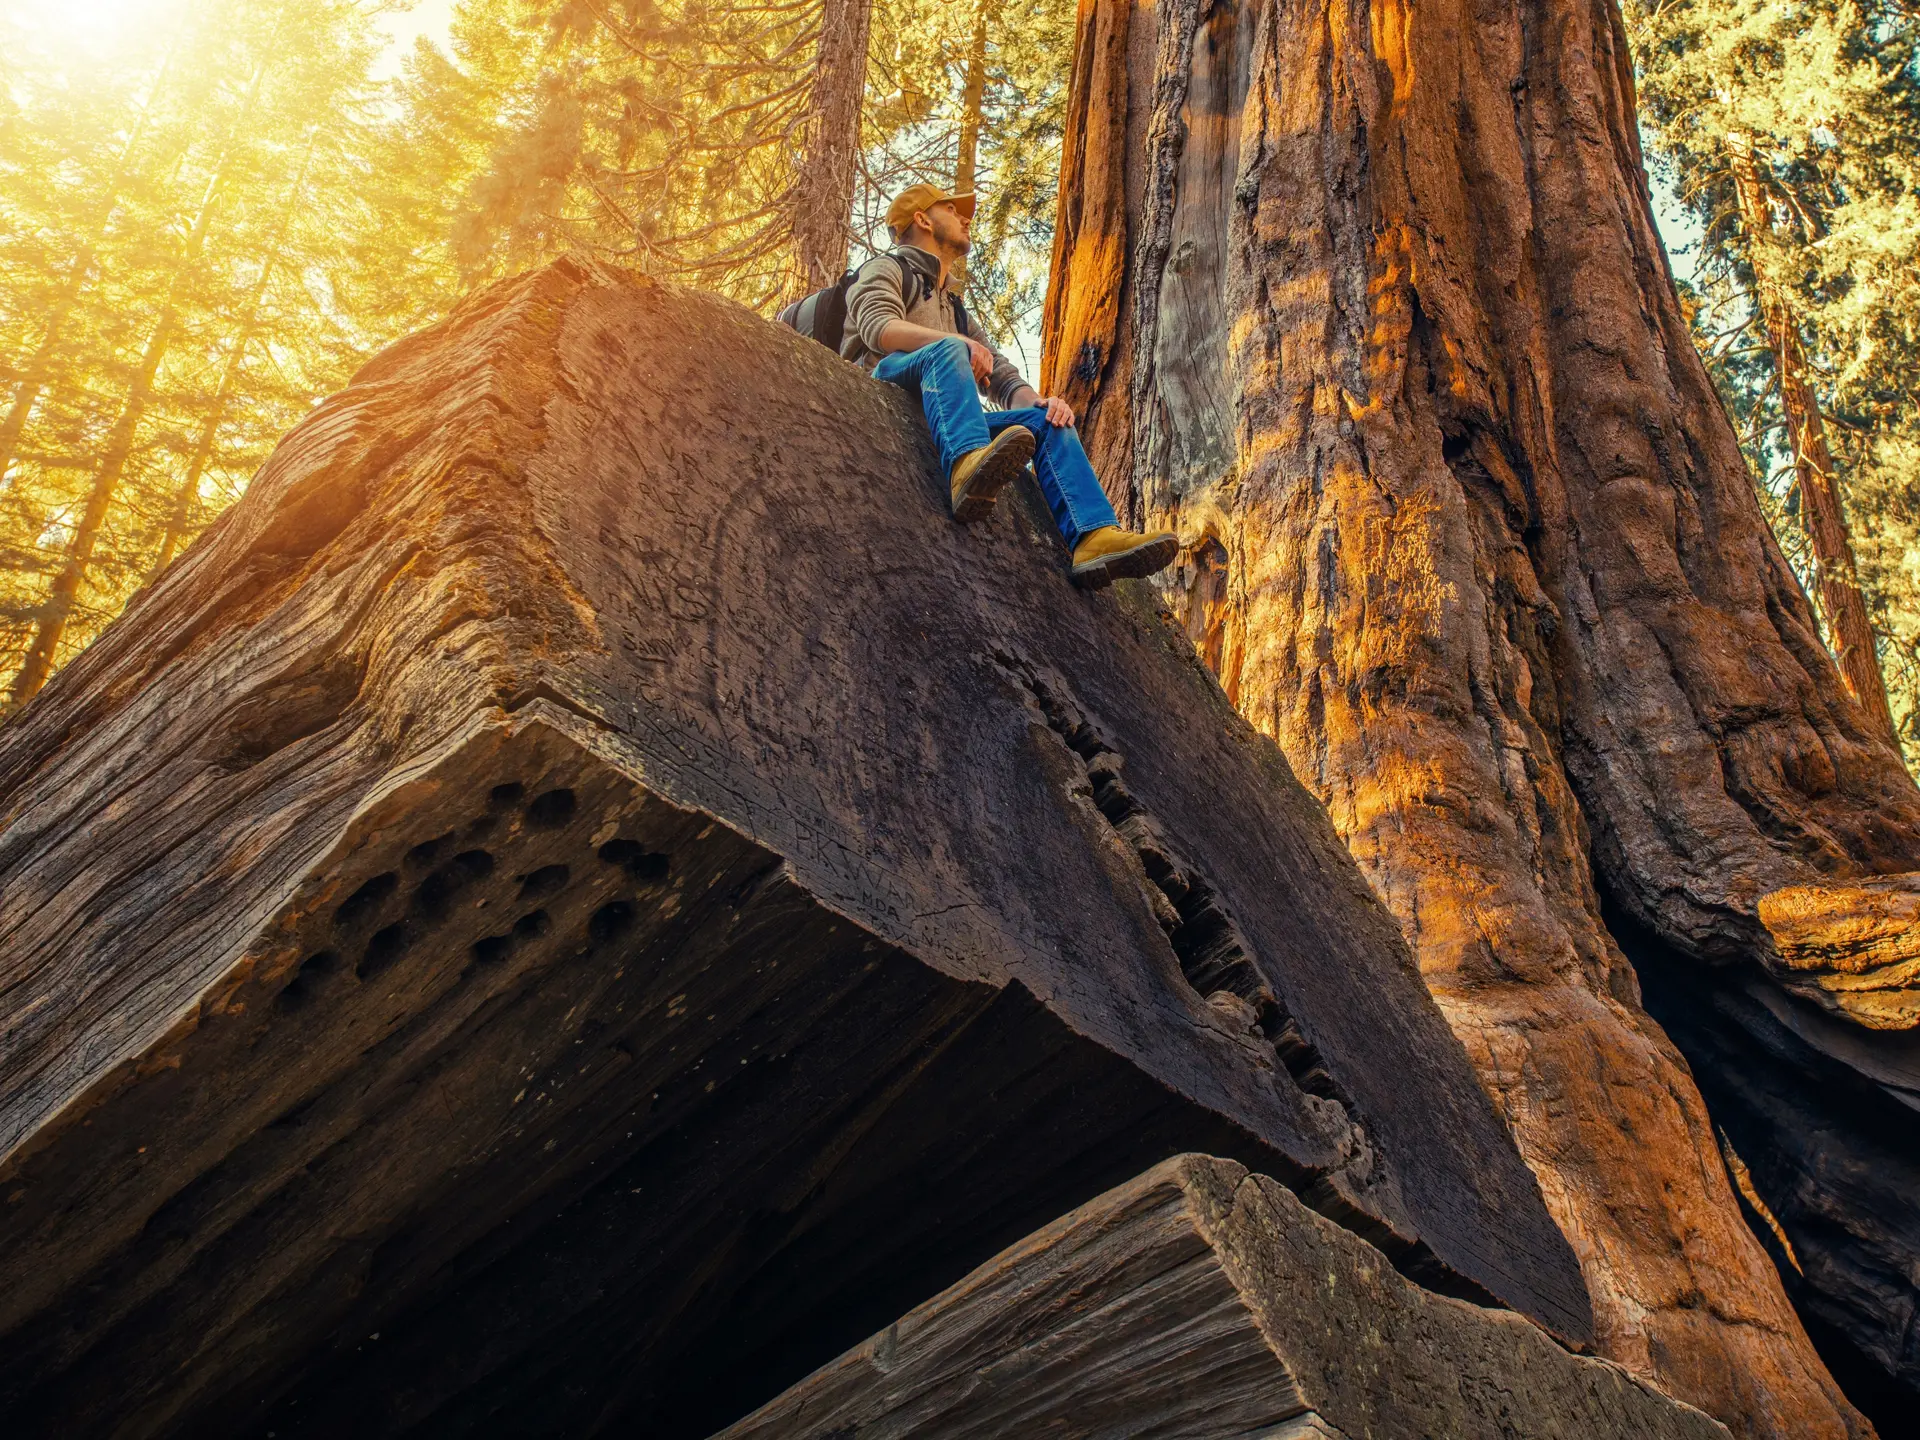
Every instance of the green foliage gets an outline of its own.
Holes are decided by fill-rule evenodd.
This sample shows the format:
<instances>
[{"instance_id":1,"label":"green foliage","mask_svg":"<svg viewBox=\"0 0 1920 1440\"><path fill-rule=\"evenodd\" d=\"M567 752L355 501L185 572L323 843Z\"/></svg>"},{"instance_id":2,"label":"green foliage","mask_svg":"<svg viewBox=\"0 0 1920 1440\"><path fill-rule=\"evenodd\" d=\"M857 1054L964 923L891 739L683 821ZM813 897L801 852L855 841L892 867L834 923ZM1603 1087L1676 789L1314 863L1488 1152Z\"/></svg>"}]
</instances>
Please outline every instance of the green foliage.
<instances>
[{"instance_id":1,"label":"green foliage","mask_svg":"<svg viewBox=\"0 0 1920 1440\"><path fill-rule=\"evenodd\" d=\"M1920 385L1920 55L1920 15L1904 0L1627 0L1625 10L1639 65L1642 128L1655 171L1703 228L1689 304L1697 340L1740 432L1783 546L1805 579L1811 572L1784 434L1772 354L1754 311L1758 285L1785 296L1798 321L1837 457L1862 581L1876 630L1882 667L1910 765L1920 766ZM1740 136L1749 140L1773 212L1770 233L1754 236L1742 223L1733 177Z\"/></svg>"},{"instance_id":2,"label":"green foliage","mask_svg":"<svg viewBox=\"0 0 1920 1440\"><path fill-rule=\"evenodd\" d=\"M579 252L722 290L755 304L771 300L785 283L786 199L808 96L819 18L815 0L467 0L455 12L449 56L423 42L409 62L396 129L395 161L409 173L447 271L468 286L565 252Z\"/></svg>"},{"instance_id":3,"label":"green foliage","mask_svg":"<svg viewBox=\"0 0 1920 1440\"><path fill-rule=\"evenodd\" d=\"M764 309L785 297L789 197L818 39L818 0L467 0L456 12L450 56L423 44L409 62L395 161L414 173L448 273L469 284L569 250L716 289ZM979 185L984 194L969 290L980 318L1009 335L1033 324L1045 285L1074 14L1066 0L1044 0L1037 10L1007 17L989 0L990 40ZM918 179L951 184L974 5L912 0L875 0L854 227L871 251L888 245L881 220L890 197Z\"/></svg>"}]
</instances>

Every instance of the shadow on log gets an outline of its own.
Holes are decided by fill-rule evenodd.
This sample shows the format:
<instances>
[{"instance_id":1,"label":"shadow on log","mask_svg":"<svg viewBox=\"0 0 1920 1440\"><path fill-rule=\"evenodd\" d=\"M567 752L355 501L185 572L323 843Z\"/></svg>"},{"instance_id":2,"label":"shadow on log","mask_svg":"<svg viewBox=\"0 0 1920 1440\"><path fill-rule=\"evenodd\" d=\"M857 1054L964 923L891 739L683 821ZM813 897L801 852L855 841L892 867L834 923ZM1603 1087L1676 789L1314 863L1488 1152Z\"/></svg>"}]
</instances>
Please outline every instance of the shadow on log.
<instances>
[{"instance_id":1,"label":"shadow on log","mask_svg":"<svg viewBox=\"0 0 1920 1440\"><path fill-rule=\"evenodd\" d=\"M286 440L237 506L0 735L0 1196L0 1406L20 1436L708 1433L1052 1217L1174 1152L1208 1148L1275 1176L1428 1285L1509 1305L1576 1343L1591 1325L1576 1264L1383 911L1276 749L1239 720L1145 589L1077 593L1033 494L969 531L945 518L922 424L902 395L729 304L566 262L497 287L381 357Z\"/></svg>"}]
</instances>

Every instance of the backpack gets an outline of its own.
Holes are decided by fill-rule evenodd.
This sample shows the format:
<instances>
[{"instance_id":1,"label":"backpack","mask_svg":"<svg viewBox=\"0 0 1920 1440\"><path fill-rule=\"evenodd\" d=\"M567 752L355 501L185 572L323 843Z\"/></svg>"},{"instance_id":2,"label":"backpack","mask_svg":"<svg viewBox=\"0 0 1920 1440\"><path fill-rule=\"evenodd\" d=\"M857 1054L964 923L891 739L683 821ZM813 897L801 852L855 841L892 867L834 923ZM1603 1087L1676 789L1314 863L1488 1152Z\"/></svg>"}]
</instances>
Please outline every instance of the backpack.
<instances>
[{"instance_id":1,"label":"backpack","mask_svg":"<svg viewBox=\"0 0 1920 1440\"><path fill-rule=\"evenodd\" d=\"M777 318L779 322L839 353L844 337L848 293L859 275L858 267L846 271L836 283L809 294L783 308ZM916 292L904 298L909 309L930 293L930 283L912 267L900 262L904 282ZM951 298L959 334L971 335L971 323L963 301L956 295Z\"/></svg>"}]
</instances>

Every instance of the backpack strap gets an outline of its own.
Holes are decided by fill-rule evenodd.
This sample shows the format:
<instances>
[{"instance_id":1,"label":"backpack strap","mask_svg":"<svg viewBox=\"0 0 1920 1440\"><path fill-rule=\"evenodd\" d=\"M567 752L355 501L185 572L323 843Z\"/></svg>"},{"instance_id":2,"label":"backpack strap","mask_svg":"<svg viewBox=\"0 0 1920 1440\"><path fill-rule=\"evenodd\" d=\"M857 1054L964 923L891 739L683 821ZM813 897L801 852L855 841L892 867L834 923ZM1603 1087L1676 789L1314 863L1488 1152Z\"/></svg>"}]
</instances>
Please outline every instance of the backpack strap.
<instances>
[{"instance_id":1,"label":"backpack strap","mask_svg":"<svg viewBox=\"0 0 1920 1440\"><path fill-rule=\"evenodd\" d=\"M933 284L917 268L907 263L899 254L897 249L887 252L888 257L894 259L902 273L903 300L908 308L933 292ZM959 335L971 337L971 322L964 302L957 293L950 296Z\"/></svg>"}]
</instances>

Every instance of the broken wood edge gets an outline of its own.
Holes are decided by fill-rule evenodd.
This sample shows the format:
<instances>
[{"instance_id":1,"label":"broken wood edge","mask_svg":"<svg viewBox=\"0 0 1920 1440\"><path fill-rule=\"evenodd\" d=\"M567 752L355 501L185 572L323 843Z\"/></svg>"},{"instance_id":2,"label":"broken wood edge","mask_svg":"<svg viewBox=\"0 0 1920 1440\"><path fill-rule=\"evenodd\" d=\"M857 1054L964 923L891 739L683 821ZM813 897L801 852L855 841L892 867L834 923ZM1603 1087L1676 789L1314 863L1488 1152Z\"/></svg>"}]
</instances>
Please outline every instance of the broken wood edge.
<instances>
[{"instance_id":1,"label":"broken wood edge","mask_svg":"<svg viewBox=\"0 0 1920 1440\"><path fill-rule=\"evenodd\" d=\"M1727 1437L1719 1422L1611 1362L1571 1353L1526 1318L1434 1294L1390 1271L1373 1247L1309 1209L1289 1189L1235 1161L1189 1153L1169 1159L1038 1229L711 1440L835 1440L855 1434L875 1440L983 1440L1003 1434L1058 1433L1065 1440L1119 1432L1213 1440L1345 1440L1349 1435L1406 1433L1406 1411L1428 1405L1490 1427L1432 1433L1594 1434ZM1369 1356L1319 1354L1301 1335L1311 1327L1316 1295L1261 1243L1289 1250L1288 1227L1324 1252L1326 1298L1347 1287L1365 1312L1371 1291L1388 1334L1411 1329L1394 1310L1419 1309L1434 1329L1461 1322L1451 1353L1425 1333L1407 1371L1369 1388ZM1533 1400L1510 1373L1463 1374L1455 1392L1434 1379L1479 1348L1514 1371L1555 1366L1571 1414L1527 1414L1527 1406L1553 1406L1555 1395ZM1587 1429L1596 1419L1618 1421L1618 1428Z\"/></svg>"}]
</instances>

